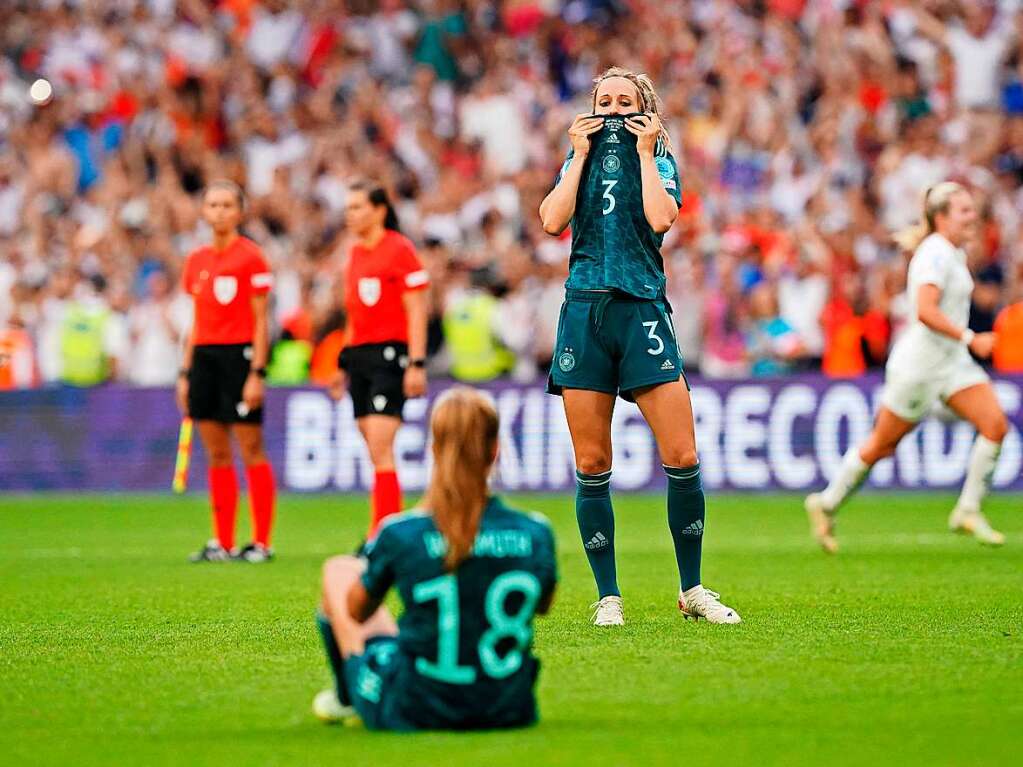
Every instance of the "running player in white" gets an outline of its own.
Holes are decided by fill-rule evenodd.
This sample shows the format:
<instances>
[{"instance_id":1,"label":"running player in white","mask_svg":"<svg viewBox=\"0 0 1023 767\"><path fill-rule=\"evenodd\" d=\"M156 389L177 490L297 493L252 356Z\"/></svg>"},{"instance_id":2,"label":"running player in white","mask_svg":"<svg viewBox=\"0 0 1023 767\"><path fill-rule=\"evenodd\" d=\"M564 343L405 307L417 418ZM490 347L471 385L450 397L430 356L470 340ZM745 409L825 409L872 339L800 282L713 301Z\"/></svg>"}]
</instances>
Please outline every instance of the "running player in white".
<instances>
[{"instance_id":1,"label":"running player in white","mask_svg":"<svg viewBox=\"0 0 1023 767\"><path fill-rule=\"evenodd\" d=\"M976 233L977 211L969 190L958 184L945 181L928 189L924 196L923 219L918 230L909 234L902 243L915 252L909 264L907 286L913 321L894 346L886 368L886 382L873 430L863 444L849 448L838 471L824 491L809 495L804 502L814 536L827 553L838 549L834 533L835 515L842 503L862 484L874 463L893 454L898 444L931 409L937 400L942 400L956 415L972 424L979 432L971 452L962 492L948 522L951 530L971 534L984 544L1001 545L1005 536L993 529L981 512L981 503L988 490L1008 424L987 374L970 356L969 351L984 359L990 356L994 342L994 333L975 333L967 328L973 283L962 246Z\"/></svg>"}]
</instances>

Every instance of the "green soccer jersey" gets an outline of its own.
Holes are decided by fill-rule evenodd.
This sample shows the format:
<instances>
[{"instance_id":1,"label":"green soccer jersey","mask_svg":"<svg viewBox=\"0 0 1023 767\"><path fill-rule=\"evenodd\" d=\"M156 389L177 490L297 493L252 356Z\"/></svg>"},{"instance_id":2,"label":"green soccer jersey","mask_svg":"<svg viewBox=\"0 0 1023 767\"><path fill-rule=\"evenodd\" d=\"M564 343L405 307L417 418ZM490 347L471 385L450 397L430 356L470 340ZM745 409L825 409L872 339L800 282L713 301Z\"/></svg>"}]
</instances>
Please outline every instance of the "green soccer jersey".
<instances>
[{"instance_id":1,"label":"green soccer jersey","mask_svg":"<svg viewBox=\"0 0 1023 767\"><path fill-rule=\"evenodd\" d=\"M413 511L393 517L384 524L366 554L368 565L362 581L371 596L381 599L393 584L405 606L399 621L397 686L400 690L400 716L417 728L483 728L529 724L537 719L533 689L539 664L531 652L532 625L536 607L549 597L557 581L553 537L545 517L514 511L493 496L486 506L471 556L453 573L445 572L443 560L447 545L429 513Z\"/></svg>"},{"instance_id":2,"label":"green soccer jersey","mask_svg":"<svg viewBox=\"0 0 1023 767\"><path fill-rule=\"evenodd\" d=\"M623 116L607 116L601 129L591 137L591 149L582 173L572 222L572 248L567 288L585 290L616 289L637 297L653 299L663 297L665 285L664 267L660 251L663 235L656 234L646 220L643 208L640 163L636 147L636 136L625 128ZM676 161L666 149L660 148L654 158L661 183L680 205L681 187ZM571 149L558 177L559 183L573 156Z\"/></svg>"}]
</instances>

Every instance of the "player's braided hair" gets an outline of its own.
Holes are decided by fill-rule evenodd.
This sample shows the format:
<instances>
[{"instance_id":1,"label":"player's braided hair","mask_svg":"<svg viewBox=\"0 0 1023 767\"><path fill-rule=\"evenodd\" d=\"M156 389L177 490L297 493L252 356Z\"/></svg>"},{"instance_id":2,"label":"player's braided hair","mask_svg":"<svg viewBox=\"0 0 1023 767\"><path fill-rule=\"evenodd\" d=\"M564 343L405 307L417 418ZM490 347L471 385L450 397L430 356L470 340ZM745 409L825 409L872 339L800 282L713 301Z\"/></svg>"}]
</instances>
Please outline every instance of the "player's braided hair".
<instances>
[{"instance_id":1,"label":"player's braided hair","mask_svg":"<svg viewBox=\"0 0 1023 767\"><path fill-rule=\"evenodd\" d=\"M595 79L591 94L592 108L595 112L597 92L602 82L607 79L618 77L628 80L636 87L639 98L639 111L656 115L661 122L661 126L658 138L657 154L662 154L672 150L670 138L664 125L664 118L662 112L663 106L660 98L657 94L650 78L644 73L637 73L621 67L613 66L606 70Z\"/></svg>"},{"instance_id":2,"label":"player's braided hair","mask_svg":"<svg viewBox=\"0 0 1023 767\"><path fill-rule=\"evenodd\" d=\"M948 212L952 196L962 192L969 193L968 189L959 183L946 181L927 188L923 196L922 207L922 219L916 224L895 234L892 239L904 251L914 251L925 238L936 231L936 216Z\"/></svg>"}]
</instances>

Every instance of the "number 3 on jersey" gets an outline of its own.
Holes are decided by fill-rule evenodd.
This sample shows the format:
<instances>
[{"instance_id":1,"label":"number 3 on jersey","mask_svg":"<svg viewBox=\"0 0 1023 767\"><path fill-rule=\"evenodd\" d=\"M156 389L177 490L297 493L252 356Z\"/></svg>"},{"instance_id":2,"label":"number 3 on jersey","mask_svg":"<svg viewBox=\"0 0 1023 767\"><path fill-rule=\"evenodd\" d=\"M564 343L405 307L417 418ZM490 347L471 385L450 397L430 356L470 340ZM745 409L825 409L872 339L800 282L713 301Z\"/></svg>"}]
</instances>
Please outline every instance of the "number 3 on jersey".
<instances>
[{"instance_id":1,"label":"number 3 on jersey","mask_svg":"<svg viewBox=\"0 0 1023 767\"><path fill-rule=\"evenodd\" d=\"M618 182L617 180L603 180L602 183L605 188L602 196L605 201L605 204L602 210L602 214L606 216L612 212L615 208L616 200L611 191Z\"/></svg>"},{"instance_id":2,"label":"number 3 on jersey","mask_svg":"<svg viewBox=\"0 0 1023 767\"><path fill-rule=\"evenodd\" d=\"M479 640L477 651L482 671L492 678L500 679L509 676L519 669L522 663L523 652L532 636L529 620L533 615L541 590L539 581L533 574L523 571L511 571L497 577L486 592L484 608L489 627ZM457 578L450 574L414 585L413 598L418 604L437 599L438 607L438 650L436 663L419 657L416 662L417 673L445 683L461 685L473 684L477 677L475 667L458 665L460 621ZM523 594L523 600L516 613L510 614L506 611L506 598L515 591ZM504 638L512 638L516 643L503 657L497 653L497 644Z\"/></svg>"}]
</instances>

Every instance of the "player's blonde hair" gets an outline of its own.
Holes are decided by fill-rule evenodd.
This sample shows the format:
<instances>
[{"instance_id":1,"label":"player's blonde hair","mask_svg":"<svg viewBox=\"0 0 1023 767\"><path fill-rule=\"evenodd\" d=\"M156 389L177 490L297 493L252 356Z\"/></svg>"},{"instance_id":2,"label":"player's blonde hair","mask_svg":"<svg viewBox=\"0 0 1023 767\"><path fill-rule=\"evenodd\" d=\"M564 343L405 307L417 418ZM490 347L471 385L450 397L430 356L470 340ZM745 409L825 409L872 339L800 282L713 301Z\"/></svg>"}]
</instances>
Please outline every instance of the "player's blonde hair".
<instances>
[{"instance_id":1,"label":"player's blonde hair","mask_svg":"<svg viewBox=\"0 0 1023 767\"><path fill-rule=\"evenodd\" d=\"M488 475L496 457L499 423L495 407L481 392L462 386L447 390L435 403L431 418L432 451L434 461L431 479L423 503L432 513L435 525L446 541L445 568L454 571L471 553L488 496Z\"/></svg>"},{"instance_id":2,"label":"player's blonde hair","mask_svg":"<svg viewBox=\"0 0 1023 767\"><path fill-rule=\"evenodd\" d=\"M597 94L600 84L605 80L618 77L628 80L636 87L639 99L639 111L657 116L661 123L661 127L658 138L658 153L663 153L672 149L670 138L664 125L663 106L650 78L644 73L637 73L621 67L611 66L595 79L591 93L592 108L595 112Z\"/></svg>"},{"instance_id":3,"label":"player's blonde hair","mask_svg":"<svg viewBox=\"0 0 1023 767\"><path fill-rule=\"evenodd\" d=\"M964 186L956 182L946 181L930 187L924 193L922 204L922 217L919 222L894 234L893 240L901 250L910 252L914 251L925 238L936 231L936 215L947 213L949 209L952 197L960 193L969 194L969 190Z\"/></svg>"}]
</instances>

